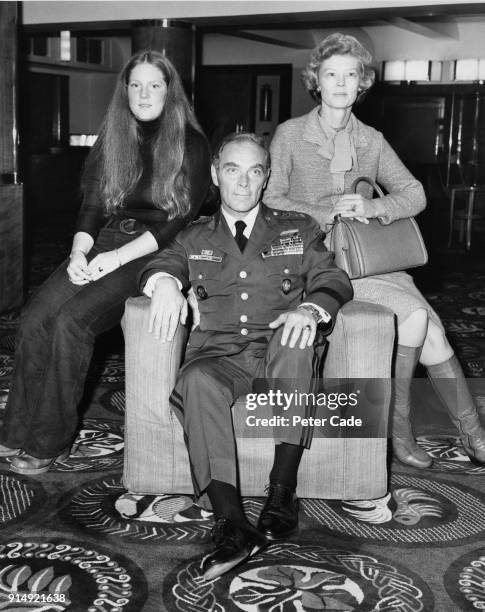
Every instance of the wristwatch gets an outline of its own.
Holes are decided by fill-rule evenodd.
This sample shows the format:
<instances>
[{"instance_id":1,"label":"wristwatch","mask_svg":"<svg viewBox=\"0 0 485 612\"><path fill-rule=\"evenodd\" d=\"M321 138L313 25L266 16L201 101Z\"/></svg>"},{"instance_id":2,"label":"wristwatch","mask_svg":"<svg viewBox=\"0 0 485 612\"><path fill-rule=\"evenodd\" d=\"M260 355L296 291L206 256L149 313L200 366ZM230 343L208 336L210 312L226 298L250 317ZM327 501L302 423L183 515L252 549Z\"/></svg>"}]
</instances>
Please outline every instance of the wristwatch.
<instances>
[{"instance_id":1,"label":"wristwatch","mask_svg":"<svg viewBox=\"0 0 485 612\"><path fill-rule=\"evenodd\" d=\"M321 314L317 308L310 304L304 304L297 307L300 309L304 309L308 311L313 317L317 326L321 323L323 322L323 318Z\"/></svg>"}]
</instances>

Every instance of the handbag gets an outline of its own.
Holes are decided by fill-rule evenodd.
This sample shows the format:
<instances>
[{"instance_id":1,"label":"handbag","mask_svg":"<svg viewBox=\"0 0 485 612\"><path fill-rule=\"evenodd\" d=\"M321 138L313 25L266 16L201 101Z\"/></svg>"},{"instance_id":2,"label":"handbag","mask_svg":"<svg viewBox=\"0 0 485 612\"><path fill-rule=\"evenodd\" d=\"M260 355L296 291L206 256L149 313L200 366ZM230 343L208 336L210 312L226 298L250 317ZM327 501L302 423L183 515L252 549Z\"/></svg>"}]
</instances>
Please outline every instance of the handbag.
<instances>
[{"instance_id":1,"label":"handbag","mask_svg":"<svg viewBox=\"0 0 485 612\"><path fill-rule=\"evenodd\" d=\"M329 249L335 253L335 261L338 267L346 271L350 279L355 279L404 270L425 265L429 259L422 235L414 218L405 218L397 220L388 225L381 224L377 218L370 219L368 224L344 218L337 216L330 234ZM382 190L370 177L359 177L353 183L351 188L353 193L361 180L371 185L380 197L385 196Z\"/></svg>"}]
</instances>

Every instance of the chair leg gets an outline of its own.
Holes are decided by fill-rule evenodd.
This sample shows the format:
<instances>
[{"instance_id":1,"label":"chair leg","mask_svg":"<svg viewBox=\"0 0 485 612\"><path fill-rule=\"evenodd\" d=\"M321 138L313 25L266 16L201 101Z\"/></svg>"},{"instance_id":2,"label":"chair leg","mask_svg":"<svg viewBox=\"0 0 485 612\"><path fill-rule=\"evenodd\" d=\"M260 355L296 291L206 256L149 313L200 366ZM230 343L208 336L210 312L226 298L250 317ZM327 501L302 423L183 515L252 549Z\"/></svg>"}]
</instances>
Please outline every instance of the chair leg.
<instances>
[{"instance_id":1,"label":"chair leg","mask_svg":"<svg viewBox=\"0 0 485 612\"><path fill-rule=\"evenodd\" d=\"M473 214L475 194L475 189L471 189L469 193L467 210L466 219L466 250L469 251L471 247L471 235Z\"/></svg>"},{"instance_id":2,"label":"chair leg","mask_svg":"<svg viewBox=\"0 0 485 612\"><path fill-rule=\"evenodd\" d=\"M452 188L451 192L450 205L449 229L448 244L448 248L450 248L452 243L454 223L454 212L455 202L456 190Z\"/></svg>"}]
</instances>

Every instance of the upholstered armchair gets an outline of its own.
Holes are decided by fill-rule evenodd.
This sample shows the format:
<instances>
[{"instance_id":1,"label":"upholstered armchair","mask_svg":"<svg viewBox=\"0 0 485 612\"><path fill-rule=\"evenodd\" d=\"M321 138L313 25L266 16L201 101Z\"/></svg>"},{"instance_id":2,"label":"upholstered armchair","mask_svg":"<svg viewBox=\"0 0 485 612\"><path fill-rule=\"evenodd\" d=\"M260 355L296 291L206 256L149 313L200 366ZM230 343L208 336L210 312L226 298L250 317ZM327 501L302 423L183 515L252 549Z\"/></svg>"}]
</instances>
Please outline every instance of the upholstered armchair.
<instances>
[{"instance_id":1,"label":"upholstered armchair","mask_svg":"<svg viewBox=\"0 0 485 612\"><path fill-rule=\"evenodd\" d=\"M125 335L126 391L124 486L131 492L142 494L192 493L192 486L182 427L170 408L169 399L182 358L188 332L180 325L172 342L162 343L148 332L149 299L144 296L127 300L122 326ZM314 437L310 450L304 453L299 475L298 495L305 498L350 499L369 499L383 496L387 490L387 439L385 435L377 438L360 438L350 437L330 438ZM391 310L365 302L351 301L340 310L333 332L328 338L328 348L324 368L324 379L358 378L390 381L394 333L394 319ZM236 436L241 490L244 496L262 496L272 463L274 446L272 439L243 436L247 412L244 398L239 398L233 408L233 419ZM385 429L390 400L390 388L381 395L380 408Z\"/></svg>"}]
</instances>

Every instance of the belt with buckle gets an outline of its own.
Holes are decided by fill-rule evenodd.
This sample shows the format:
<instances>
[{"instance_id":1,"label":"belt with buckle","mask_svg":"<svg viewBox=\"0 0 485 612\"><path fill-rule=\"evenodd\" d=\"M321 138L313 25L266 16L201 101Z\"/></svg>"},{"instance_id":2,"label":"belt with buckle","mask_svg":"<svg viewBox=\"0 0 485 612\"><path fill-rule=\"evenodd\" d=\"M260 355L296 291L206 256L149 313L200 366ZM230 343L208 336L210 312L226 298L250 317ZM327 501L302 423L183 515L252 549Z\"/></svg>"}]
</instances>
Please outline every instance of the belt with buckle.
<instances>
[{"instance_id":1,"label":"belt with buckle","mask_svg":"<svg viewBox=\"0 0 485 612\"><path fill-rule=\"evenodd\" d=\"M136 219L132 218L125 218L113 217L106 223L105 228L113 228L119 230L122 234L133 235L141 231L146 231L146 225Z\"/></svg>"}]
</instances>

